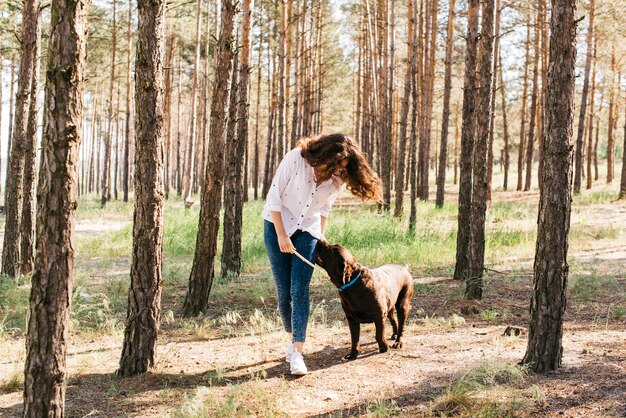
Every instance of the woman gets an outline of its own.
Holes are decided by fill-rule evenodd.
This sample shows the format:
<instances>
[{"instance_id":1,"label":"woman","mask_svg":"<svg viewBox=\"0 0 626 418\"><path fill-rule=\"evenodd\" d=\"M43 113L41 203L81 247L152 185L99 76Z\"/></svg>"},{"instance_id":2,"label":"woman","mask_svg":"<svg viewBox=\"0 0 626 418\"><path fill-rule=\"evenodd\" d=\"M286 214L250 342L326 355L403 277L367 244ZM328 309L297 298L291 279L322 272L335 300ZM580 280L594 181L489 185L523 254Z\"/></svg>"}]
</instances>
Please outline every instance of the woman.
<instances>
[{"instance_id":1,"label":"woman","mask_svg":"<svg viewBox=\"0 0 626 418\"><path fill-rule=\"evenodd\" d=\"M295 148L285 155L276 172L262 213L264 220L264 239L277 289L279 311L285 329L289 335L291 343L287 351L287 360L290 364L292 374L301 375L308 373L302 355L309 313L309 285L313 269L294 255L296 251L311 262L315 261L315 251L318 240L323 239L327 216L344 182L352 194L364 200L381 201L381 182L373 172L365 157L350 138L342 134L330 134L300 140Z\"/></svg>"}]
</instances>

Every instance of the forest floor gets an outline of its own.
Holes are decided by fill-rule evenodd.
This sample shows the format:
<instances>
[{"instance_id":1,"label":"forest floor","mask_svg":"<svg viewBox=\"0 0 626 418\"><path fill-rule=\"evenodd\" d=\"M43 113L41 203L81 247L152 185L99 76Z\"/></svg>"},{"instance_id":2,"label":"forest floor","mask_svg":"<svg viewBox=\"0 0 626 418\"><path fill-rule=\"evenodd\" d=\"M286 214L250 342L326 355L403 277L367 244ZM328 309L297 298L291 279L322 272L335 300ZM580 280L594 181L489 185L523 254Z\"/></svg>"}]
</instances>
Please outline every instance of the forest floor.
<instances>
[{"instance_id":1,"label":"forest floor","mask_svg":"<svg viewBox=\"0 0 626 418\"><path fill-rule=\"evenodd\" d=\"M124 379L115 377L123 336L120 331L72 335L68 349L67 417L160 416L200 417L205 416L485 416L626 417L626 203L602 199L599 203L590 198L584 205L575 206L572 215L572 231L579 237L569 251L570 277L563 341L563 368L547 375L536 375L517 365L526 351L527 334L504 336L507 326L527 327L532 283L533 255L523 251L489 261L484 300L474 304L463 299L463 283L450 279L446 273L415 275L415 292L403 349L378 354L373 325L362 326L360 357L353 361L342 360L349 349L349 335L335 290L316 272L311 289L312 314L304 355L310 374L292 378L284 358L287 343L272 307L276 305L271 292L255 298L254 275L226 286L206 317L188 321L173 314L180 308L186 289L184 278L163 295L162 329L158 345L157 362L151 373ZM24 351L23 333L16 332L0 340L0 382L22 371ZM0 416L16 417L21 415L22 394L18 383L0 388ZM80 220L76 230L89 235L122 228L130 220L97 221L93 219ZM496 198L514 204L535 204L539 194L500 192ZM106 280L109 270L121 269L121 275L128 275L123 259L89 275L95 283ZM536 228L531 220L498 219L495 215L491 223L506 222L507 228L524 230Z\"/></svg>"}]
</instances>

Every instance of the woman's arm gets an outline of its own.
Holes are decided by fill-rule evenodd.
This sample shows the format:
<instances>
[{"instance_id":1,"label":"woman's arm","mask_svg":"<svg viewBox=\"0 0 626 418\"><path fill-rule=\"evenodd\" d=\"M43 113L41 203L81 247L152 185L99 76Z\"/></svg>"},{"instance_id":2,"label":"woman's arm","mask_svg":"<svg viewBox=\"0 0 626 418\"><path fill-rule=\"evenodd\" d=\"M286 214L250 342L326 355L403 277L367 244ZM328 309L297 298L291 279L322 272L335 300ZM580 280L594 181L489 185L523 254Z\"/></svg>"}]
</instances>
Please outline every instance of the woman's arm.
<instances>
[{"instance_id":1,"label":"woman's arm","mask_svg":"<svg viewBox=\"0 0 626 418\"><path fill-rule=\"evenodd\" d=\"M269 211L277 234L279 247L281 252L288 253L294 253L296 250L290 238L287 234L283 224L281 212L277 211Z\"/></svg>"},{"instance_id":2,"label":"woman's arm","mask_svg":"<svg viewBox=\"0 0 626 418\"><path fill-rule=\"evenodd\" d=\"M327 218L326 216L321 216L321 240L325 240L325 229Z\"/></svg>"}]
</instances>

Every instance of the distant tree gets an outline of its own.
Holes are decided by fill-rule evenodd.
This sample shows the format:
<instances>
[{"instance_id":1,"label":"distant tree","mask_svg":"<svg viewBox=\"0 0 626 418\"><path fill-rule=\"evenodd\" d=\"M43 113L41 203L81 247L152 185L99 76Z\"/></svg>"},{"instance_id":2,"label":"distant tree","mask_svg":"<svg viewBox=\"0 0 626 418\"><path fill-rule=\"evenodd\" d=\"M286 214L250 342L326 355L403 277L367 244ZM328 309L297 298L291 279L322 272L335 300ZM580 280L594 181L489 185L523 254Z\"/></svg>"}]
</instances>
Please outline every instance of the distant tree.
<instances>
[{"instance_id":1,"label":"distant tree","mask_svg":"<svg viewBox=\"0 0 626 418\"><path fill-rule=\"evenodd\" d=\"M227 153L226 160L226 177L224 185L224 239L221 260L221 275L225 278L239 275L241 268L242 214L243 210L244 192L243 172L244 168L244 152L248 137L249 104L248 98L250 71L250 39L252 12L253 5L251 0L243 0L243 15L241 27L242 39L240 52L238 52L239 84L235 90L237 94L237 101L235 107L230 109L230 118L234 118L237 123L237 131L233 138L226 146Z\"/></svg>"},{"instance_id":2,"label":"distant tree","mask_svg":"<svg viewBox=\"0 0 626 418\"><path fill-rule=\"evenodd\" d=\"M587 154L586 156L587 160L587 164L586 189L591 189L593 180L592 172L593 150L593 129L594 125L595 109L596 78L597 54L597 36L594 35L592 64L591 87L590 107L588 127Z\"/></svg>"},{"instance_id":3,"label":"distant tree","mask_svg":"<svg viewBox=\"0 0 626 418\"><path fill-rule=\"evenodd\" d=\"M530 310L531 316L527 350L522 362L537 372L549 372L561 367L562 352L563 315L565 311L568 270L567 257L571 207L572 149L576 48L576 0L555 0L552 4L552 14L550 24L550 59L546 101L546 128L542 142L543 152L543 165L538 220L537 241L534 266L534 289L531 300Z\"/></svg>"},{"instance_id":4,"label":"distant tree","mask_svg":"<svg viewBox=\"0 0 626 418\"><path fill-rule=\"evenodd\" d=\"M191 202L193 183L194 163L196 135L196 126L198 86L198 72L200 68L201 34L202 10L202 0L197 0L196 21L194 66L192 75L191 100L190 108L188 114L190 117L188 128L189 128L186 152L185 151L186 158L184 166L184 175L183 198L186 202Z\"/></svg>"},{"instance_id":5,"label":"distant tree","mask_svg":"<svg viewBox=\"0 0 626 418\"><path fill-rule=\"evenodd\" d=\"M541 5L543 4L542 0L538 0L538 5L535 19L533 47L534 54L533 61L533 87L531 95L529 129L526 144L526 155L525 159L526 165L526 169L524 187L523 191L529 191L531 187L533 160L534 156L534 146L536 135L537 116L540 91L539 86L539 60L541 53L540 45L541 29L541 16L542 12Z\"/></svg>"},{"instance_id":6,"label":"distant tree","mask_svg":"<svg viewBox=\"0 0 626 418\"><path fill-rule=\"evenodd\" d=\"M114 109L114 93L115 77L117 37L116 0L112 0L112 4L111 39L111 53L110 76L109 82L108 105L106 117L107 117L107 130L104 143L104 156L102 176L101 207L105 207L106 203L111 197L111 169L112 149L113 131Z\"/></svg>"},{"instance_id":7,"label":"distant tree","mask_svg":"<svg viewBox=\"0 0 626 418\"><path fill-rule=\"evenodd\" d=\"M135 188L133 230L133 249L131 265L131 283L129 291L127 315L123 347L118 372L118 376L130 376L147 371L154 363L155 351L160 322L162 273L163 217L164 194L163 185L163 61L162 63L165 13L165 0L157 0L150 2L138 1L138 38L135 65L135 101L136 105L135 124L136 147L135 156Z\"/></svg>"},{"instance_id":8,"label":"distant tree","mask_svg":"<svg viewBox=\"0 0 626 418\"><path fill-rule=\"evenodd\" d=\"M616 131L615 98L615 92L616 88L615 77L616 72L615 65L615 51L613 47L611 58L611 76L609 80L609 111L607 125L608 125L607 134L607 172L606 181L608 184L612 183L614 174L615 146L615 141L614 132Z\"/></svg>"},{"instance_id":9,"label":"distant tree","mask_svg":"<svg viewBox=\"0 0 626 418\"><path fill-rule=\"evenodd\" d=\"M584 130L588 96L590 72L593 50L593 39L595 7L595 0L590 0L589 7L589 19L586 43L586 52L583 87L581 98L576 145L574 166L575 164L574 179L574 193L580 193L581 187L582 167L583 145Z\"/></svg>"},{"instance_id":10,"label":"distant tree","mask_svg":"<svg viewBox=\"0 0 626 418\"><path fill-rule=\"evenodd\" d=\"M406 149L408 126L408 117L410 106L410 96L412 88L412 73L415 59L417 58L414 54L412 45L415 22L414 16L415 0L409 0L407 8L407 17L408 21L407 30L408 60L406 64L404 80L404 88L401 105L399 122L400 126L398 141L395 184L395 201L394 216L398 217L402 215L403 210L404 182L404 176L406 161L405 155L407 156Z\"/></svg>"},{"instance_id":11,"label":"distant tree","mask_svg":"<svg viewBox=\"0 0 626 418\"><path fill-rule=\"evenodd\" d=\"M503 67L501 57L499 60L501 64L498 70L501 98L501 104L503 123L503 137L504 141L503 152L503 163L504 169L503 186L503 190L508 190L508 182L510 163L510 140L509 135L507 114L505 86L503 76Z\"/></svg>"},{"instance_id":12,"label":"distant tree","mask_svg":"<svg viewBox=\"0 0 626 418\"><path fill-rule=\"evenodd\" d=\"M130 134L131 112L131 61L132 39L132 27L133 23L132 14L132 0L129 0L128 11L127 42L127 47L126 86L125 127L125 131L123 148L122 177L123 201L128 203L129 187L130 165Z\"/></svg>"},{"instance_id":13,"label":"distant tree","mask_svg":"<svg viewBox=\"0 0 626 418\"><path fill-rule=\"evenodd\" d=\"M82 114L83 80L85 61L85 3L81 0L53 0L51 5L50 37L48 42L44 115L44 124L37 198L37 226L36 255L30 297L30 313L27 330L23 417L64 417L66 364L66 351L73 280L74 256L73 235L76 209L78 156L82 137ZM35 17L39 8L32 8L28 15Z\"/></svg>"},{"instance_id":14,"label":"distant tree","mask_svg":"<svg viewBox=\"0 0 626 418\"><path fill-rule=\"evenodd\" d=\"M530 61L530 24L528 21L526 25L525 58L524 65L523 88L520 118L520 133L518 157L517 172L517 183L516 190L521 191L523 187L523 174L525 150L525 140L526 130L525 132L528 89L528 77Z\"/></svg>"},{"instance_id":15,"label":"distant tree","mask_svg":"<svg viewBox=\"0 0 626 418\"><path fill-rule=\"evenodd\" d=\"M35 187L37 152L39 115L38 108L38 100L40 68L41 44L41 12L40 9L37 15L38 22L36 26L36 41L33 52L34 56L33 68L30 94L31 98L29 106L26 141L24 151L24 176L22 214L20 225L20 264L20 273L25 274L30 273L33 268L34 258L35 218L36 214L35 199Z\"/></svg>"},{"instance_id":16,"label":"distant tree","mask_svg":"<svg viewBox=\"0 0 626 418\"><path fill-rule=\"evenodd\" d=\"M15 87L15 68L16 66L14 62L11 62L10 67L10 75L9 112L8 131L7 154L7 163L5 177L4 198L5 212L6 214L7 192L9 182L10 160L10 156L12 145L12 140L14 124L14 113L15 93L14 95ZM5 222L5 231L6 229L6 220Z\"/></svg>"},{"instance_id":17,"label":"distant tree","mask_svg":"<svg viewBox=\"0 0 626 418\"><path fill-rule=\"evenodd\" d=\"M452 58L454 43L455 0L450 0L447 28L447 36L445 62L444 91L440 148L438 173L437 178L437 182L436 207L442 208L444 201L445 181L448 155L447 151L448 133L450 110L450 100L452 80Z\"/></svg>"},{"instance_id":18,"label":"distant tree","mask_svg":"<svg viewBox=\"0 0 626 418\"><path fill-rule=\"evenodd\" d=\"M7 171L7 182L5 200L5 210L6 216L2 257L2 273L11 276L19 274L21 270L20 253L21 246L20 242L24 183L25 152L27 145L27 139L30 101L33 100L31 87L36 64L39 27L40 0L28 0L23 2L20 59L18 85L15 102L15 123L12 134Z\"/></svg>"},{"instance_id":19,"label":"distant tree","mask_svg":"<svg viewBox=\"0 0 626 418\"><path fill-rule=\"evenodd\" d=\"M465 66L461 144L460 173L458 204L458 228L457 237L456 260L454 275L454 279L467 279L469 271L469 255L472 195L472 164L476 130L477 84L476 76L478 31L478 0L469 0L468 11L468 30L466 40L467 45L465 59Z\"/></svg>"},{"instance_id":20,"label":"distant tree","mask_svg":"<svg viewBox=\"0 0 626 418\"><path fill-rule=\"evenodd\" d=\"M622 147L622 178L620 182L619 189L619 199L626 199L626 106L624 106L624 144Z\"/></svg>"},{"instance_id":21,"label":"distant tree","mask_svg":"<svg viewBox=\"0 0 626 418\"><path fill-rule=\"evenodd\" d=\"M231 0L223 0L221 8L221 26L215 62L215 79L213 84L212 103L210 127L209 159L205 175L205 186L202 190L199 226L196 241L196 246L192 268L189 280L189 286L182 311L184 316L195 316L202 312L206 312L208 305L208 300L214 276L214 262L217 250L217 244L222 196L222 188L224 176L224 156L225 146L224 137L226 121L225 114L225 106L228 95L228 81L234 54L232 42L232 35L234 23L235 6Z\"/></svg>"}]
</instances>

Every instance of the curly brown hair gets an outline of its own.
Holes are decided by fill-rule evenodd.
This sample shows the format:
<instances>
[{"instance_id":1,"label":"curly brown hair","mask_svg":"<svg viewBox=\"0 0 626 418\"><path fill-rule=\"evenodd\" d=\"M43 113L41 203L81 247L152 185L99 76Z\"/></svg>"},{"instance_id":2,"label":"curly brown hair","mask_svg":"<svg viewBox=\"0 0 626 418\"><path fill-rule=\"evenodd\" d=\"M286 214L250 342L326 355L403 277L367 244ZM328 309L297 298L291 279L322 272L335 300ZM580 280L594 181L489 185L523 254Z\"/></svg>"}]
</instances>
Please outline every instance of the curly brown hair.
<instances>
[{"instance_id":1,"label":"curly brown hair","mask_svg":"<svg viewBox=\"0 0 626 418\"><path fill-rule=\"evenodd\" d=\"M319 179L323 181L331 178L343 159L348 161L345 167L345 175L340 178L347 183L347 189L354 195L364 200L371 200L382 203L382 184L378 176L374 173L365 156L349 136L339 133L306 138L301 138L296 145L301 148L301 156L312 166L317 168L320 174Z\"/></svg>"}]
</instances>

